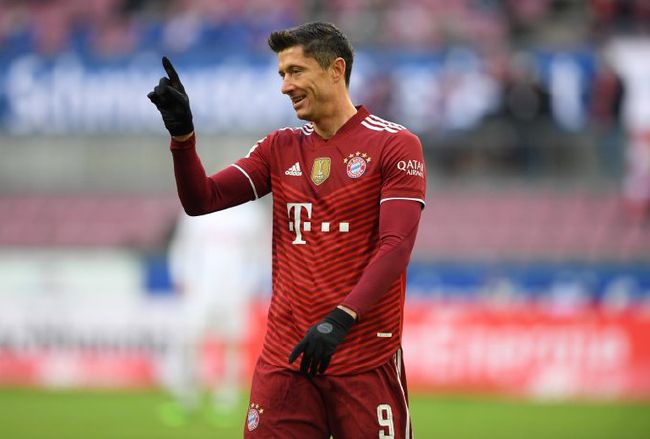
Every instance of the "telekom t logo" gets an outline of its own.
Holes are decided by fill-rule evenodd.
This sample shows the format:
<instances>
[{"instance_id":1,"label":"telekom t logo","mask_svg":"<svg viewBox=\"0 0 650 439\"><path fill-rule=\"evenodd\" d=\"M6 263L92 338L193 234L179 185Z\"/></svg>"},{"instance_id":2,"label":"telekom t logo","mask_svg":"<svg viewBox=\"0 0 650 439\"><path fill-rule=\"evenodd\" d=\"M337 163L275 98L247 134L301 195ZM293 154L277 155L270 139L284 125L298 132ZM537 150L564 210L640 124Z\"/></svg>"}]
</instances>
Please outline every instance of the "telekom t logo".
<instances>
[{"instance_id":1,"label":"telekom t logo","mask_svg":"<svg viewBox=\"0 0 650 439\"><path fill-rule=\"evenodd\" d=\"M291 243L295 245L306 244L302 232L308 232L312 230L311 223L310 221L302 221L302 214L303 208L306 212L306 219L310 220L312 216L312 203L287 203L287 208L289 220L289 230L295 232L295 238ZM349 222L339 222L339 232L349 232ZM321 232L330 232L330 222L322 222L320 228Z\"/></svg>"}]
</instances>

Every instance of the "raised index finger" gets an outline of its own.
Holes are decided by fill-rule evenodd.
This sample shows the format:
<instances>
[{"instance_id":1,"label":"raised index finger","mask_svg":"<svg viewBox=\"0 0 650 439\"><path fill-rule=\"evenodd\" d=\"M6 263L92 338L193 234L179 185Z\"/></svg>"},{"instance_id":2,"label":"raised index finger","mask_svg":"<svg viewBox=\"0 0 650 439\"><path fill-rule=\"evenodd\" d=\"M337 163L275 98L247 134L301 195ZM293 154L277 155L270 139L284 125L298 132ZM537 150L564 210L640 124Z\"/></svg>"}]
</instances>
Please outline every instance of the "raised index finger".
<instances>
[{"instance_id":1,"label":"raised index finger","mask_svg":"<svg viewBox=\"0 0 650 439\"><path fill-rule=\"evenodd\" d=\"M175 86L180 85L180 80L178 75L176 71L170 61L166 56L163 56L162 61L163 66L172 84L172 86Z\"/></svg>"}]
</instances>

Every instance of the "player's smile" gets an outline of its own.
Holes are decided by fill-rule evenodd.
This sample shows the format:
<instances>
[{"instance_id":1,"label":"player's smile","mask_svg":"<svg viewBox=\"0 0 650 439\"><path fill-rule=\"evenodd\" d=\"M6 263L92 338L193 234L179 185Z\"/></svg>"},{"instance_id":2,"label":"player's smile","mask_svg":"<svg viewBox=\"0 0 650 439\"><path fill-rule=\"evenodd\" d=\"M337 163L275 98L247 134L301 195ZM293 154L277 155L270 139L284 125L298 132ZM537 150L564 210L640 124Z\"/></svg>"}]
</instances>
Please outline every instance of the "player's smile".
<instances>
[{"instance_id":1,"label":"player's smile","mask_svg":"<svg viewBox=\"0 0 650 439\"><path fill-rule=\"evenodd\" d=\"M299 95L295 96L291 96L291 100L293 104L294 109L297 109L306 97L305 95Z\"/></svg>"},{"instance_id":2,"label":"player's smile","mask_svg":"<svg viewBox=\"0 0 650 439\"><path fill-rule=\"evenodd\" d=\"M294 94L289 94L292 104L293 108L296 113L297 117L304 120L311 120L313 116L313 111L310 111L309 100L306 93L301 91L299 91Z\"/></svg>"},{"instance_id":3,"label":"player's smile","mask_svg":"<svg viewBox=\"0 0 650 439\"><path fill-rule=\"evenodd\" d=\"M294 109L298 118L305 120L313 120L314 114L314 109L309 105L310 101L306 93L300 92L299 94L293 95L289 95Z\"/></svg>"}]
</instances>

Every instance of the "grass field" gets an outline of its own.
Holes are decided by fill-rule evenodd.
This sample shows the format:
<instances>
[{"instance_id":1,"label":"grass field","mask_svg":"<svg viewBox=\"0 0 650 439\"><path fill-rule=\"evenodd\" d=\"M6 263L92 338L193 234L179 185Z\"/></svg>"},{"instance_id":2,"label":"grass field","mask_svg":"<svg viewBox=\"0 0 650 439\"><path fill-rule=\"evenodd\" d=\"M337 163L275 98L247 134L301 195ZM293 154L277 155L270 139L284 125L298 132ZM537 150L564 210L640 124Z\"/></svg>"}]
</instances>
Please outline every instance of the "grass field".
<instances>
[{"instance_id":1,"label":"grass field","mask_svg":"<svg viewBox=\"0 0 650 439\"><path fill-rule=\"evenodd\" d=\"M211 438L219 439L240 438L246 405L230 421L230 425L220 425L207 412L195 414L177 427L166 426L159 417L159 410L168 400L163 393L152 391L48 391L17 389L0 389L0 439L92 439L113 438L118 439L179 438L188 439ZM412 396L411 407L415 437L425 439L495 438L499 439L520 438L545 438L634 439L650 438L650 402L625 404L576 402L570 403L537 403L512 399L460 396L437 396L417 393Z\"/></svg>"}]
</instances>

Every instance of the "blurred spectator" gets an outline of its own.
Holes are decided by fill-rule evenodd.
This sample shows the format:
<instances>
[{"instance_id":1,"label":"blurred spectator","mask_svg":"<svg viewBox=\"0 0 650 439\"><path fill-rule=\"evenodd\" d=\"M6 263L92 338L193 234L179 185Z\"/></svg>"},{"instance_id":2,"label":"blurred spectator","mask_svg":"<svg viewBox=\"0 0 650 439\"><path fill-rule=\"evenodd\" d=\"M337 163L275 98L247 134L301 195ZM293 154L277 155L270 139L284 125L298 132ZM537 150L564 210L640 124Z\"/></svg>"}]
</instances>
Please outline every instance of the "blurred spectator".
<instances>
[{"instance_id":1,"label":"blurred spectator","mask_svg":"<svg viewBox=\"0 0 650 439\"><path fill-rule=\"evenodd\" d=\"M375 114L387 120L394 120L398 118L394 117L395 111L395 100L393 84L393 79L389 73L383 68L379 68L377 74L368 80L368 89L369 93L363 97L363 101L367 107Z\"/></svg>"},{"instance_id":2,"label":"blurred spectator","mask_svg":"<svg viewBox=\"0 0 650 439\"><path fill-rule=\"evenodd\" d=\"M625 172L623 182L623 194L629 214L633 220L646 221L650 215L650 88L647 81L650 76L650 41L646 38L635 36L628 36L611 39L605 48L605 56L623 82L625 91L622 101L622 123L625 135Z\"/></svg>"},{"instance_id":3,"label":"blurred spectator","mask_svg":"<svg viewBox=\"0 0 650 439\"><path fill-rule=\"evenodd\" d=\"M165 382L178 403L162 406L161 411L162 420L171 424L182 422L187 414L201 407L204 379L202 356L204 343L209 336L216 337L222 347L222 368L210 393L212 406L219 419L229 419L238 404L242 370L244 366L244 343L247 333L250 301L262 288L266 273L261 262L269 256L264 252L271 238L265 235L265 210L259 203L248 203L217 213L191 218L182 212L170 245L169 258L172 281L180 299L179 320L179 330L170 345L165 364Z\"/></svg>"},{"instance_id":4,"label":"blurred spectator","mask_svg":"<svg viewBox=\"0 0 650 439\"><path fill-rule=\"evenodd\" d=\"M624 97L625 87L620 75L613 69L606 57L601 57L594 81L591 101L590 112L595 137L594 142L598 147L599 169L602 175L619 178L623 175L623 149L625 142L623 137L622 116L622 104Z\"/></svg>"},{"instance_id":5,"label":"blurred spectator","mask_svg":"<svg viewBox=\"0 0 650 439\"><path fill-rule=\"evenodd\" d=\"M552 117L550 95L541 82L537 64L529 54L520 52L512 55L505 69L502 80L502 92L499 107L492 116L500 127L497 131L507 136L502 139L509 156L506 159L530 176L538 174L540 168L548 158L552 144L551 139L556 128Z\"/></svg>"},{"instance_id":6,"label":"blurred spectator","mask_svg":"<svg viewBox=\"0 0 650 439\"><path fill-rule=\"evenodd\" d=\"M603 36L610 37L614 34L647 33L650 31L650 3L646 0L591 0L591 8L593 16L593 25L594 33L603 37Z\"/></svg>"},{"instance_id":7,"label":"blurred spectator","mask_svg":"<svg viewBox=\"0 0 650 439\"><path fill-rule=\"evenodd\" d=\"M650 27L650 6L645 0L593 0L589 2L573 2L565 0L450 0L391 1L387 0L337 0L333 2L289 0L225 0L217 2L206 0L98 0L90 2L82 0L0 0L0 41L10 41L19 35L30 42L29 50L50 54L67 50L74 39L89 40L99 39L97 48L102 53L130 52L145 40L148 44L161 45L172 50L188 50L190 46L209 47L224 43L252 48L259 47L268 31L296 23L318 19L334 21L348 31L355 46L376 45L401 48L430 50L457 44L468 44L478 48L493 47L508 40L527 45L554 41L559 34L583 38L582 29L592 27L594 40L613 32L647 32ZM162 40L157 41L149 34L152 25L164 29ZM125 41L114 35L126 32ZM86 28L79 34L75 34L75 28ZM81 46L88 45L83 41L76 41ZM99 36L94 30L100 28Z\"/></svg>"}]
</instances>

